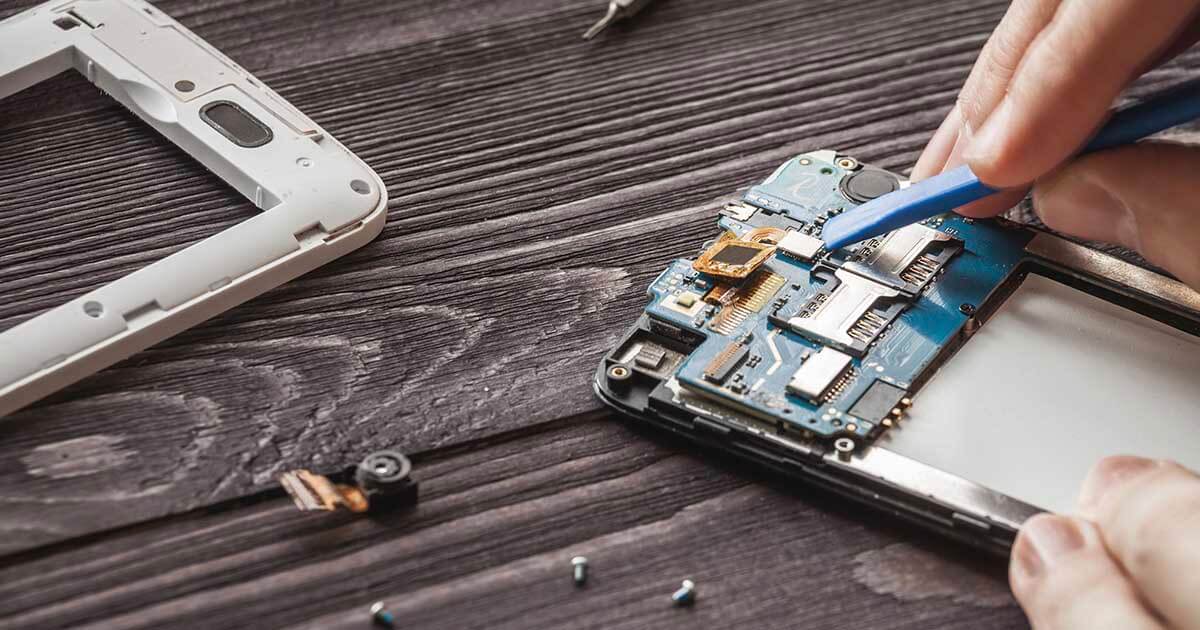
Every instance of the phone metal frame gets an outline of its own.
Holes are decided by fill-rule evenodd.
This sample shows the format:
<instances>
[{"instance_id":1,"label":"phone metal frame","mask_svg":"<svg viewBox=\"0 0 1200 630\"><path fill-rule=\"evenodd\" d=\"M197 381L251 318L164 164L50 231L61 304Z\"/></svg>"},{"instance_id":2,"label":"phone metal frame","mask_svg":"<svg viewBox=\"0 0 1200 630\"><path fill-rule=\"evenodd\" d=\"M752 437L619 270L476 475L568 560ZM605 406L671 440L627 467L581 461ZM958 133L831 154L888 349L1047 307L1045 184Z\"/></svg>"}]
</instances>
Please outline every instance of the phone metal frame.
<instances>
[{"instance_id":1,"label":"phone metal frame","mask_svg":"<svg viewBox=\"0 0 1200 630\"><path fill-rule=\"evenodd\" d=\"M0 417L46 395L368 243L383 229L388 195L380 177L339 142L252 75L158 9L140 0L53 0L0 21L0 99L73 68L256 204L262 212L224 231L18 325L0 334ZM202 117L202 109L218 101L228 101L269 128L270 138L257 146L239 146Z\"/></svg>"}]
</instances>

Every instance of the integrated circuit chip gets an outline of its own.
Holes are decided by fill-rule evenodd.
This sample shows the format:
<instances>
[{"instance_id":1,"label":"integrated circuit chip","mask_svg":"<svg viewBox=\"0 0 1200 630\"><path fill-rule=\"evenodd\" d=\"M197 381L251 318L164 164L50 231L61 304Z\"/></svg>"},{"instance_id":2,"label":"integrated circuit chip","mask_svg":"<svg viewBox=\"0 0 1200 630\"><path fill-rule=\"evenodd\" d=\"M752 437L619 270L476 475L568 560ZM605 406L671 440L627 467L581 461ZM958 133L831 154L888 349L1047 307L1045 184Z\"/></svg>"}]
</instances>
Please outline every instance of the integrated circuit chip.
<instances>
[{"instance_id":1,"label":"integrated circuit chip","mask_svg":"<svg viewBox=\"0 0 1200 630\"><path fill-rule=\"evenodd\" d=\"M726 265L739 266L744 265L752 260L762 252L762 248L734 243L729 243L717 251L710 261Z\"/></svg>"},{"instance_id":2,"label":"integrated circuit chip","mask_svg":"<svg viewBox=\"0 0 1200 630\"><path fill-rule=\"evenodd\" d=\"M893 410L900 408L901 402L907 394L905 390L889 383L876 379L854 404L849 411L850 415L878 424L885 418L892 414Z\"/></svg>"},{"instance_id":3,"label":"integrated circuit chip","mask_svg":"<svg viewBox=\"0 0 1200 630\"><path fill-rule=\"evenodd\" d=\"M695 271L721 277L734 278L746 278L775 252L775 245L748 240L742 240L732 233L726 233L715 243L698 257L692 266Z\"/></svg>"},{"instance_id":4,"label":"integrated circuit chip","mask_svg":"<svg viewBox=\"0 0 1200 630\"><path fill-rule=\"evenodd\" d=\"M637 353L634 358L635 364L642 367L653 370L659 367L666 355L666 350L660 347L646 344Z\"/></svg>"}]
</instances>

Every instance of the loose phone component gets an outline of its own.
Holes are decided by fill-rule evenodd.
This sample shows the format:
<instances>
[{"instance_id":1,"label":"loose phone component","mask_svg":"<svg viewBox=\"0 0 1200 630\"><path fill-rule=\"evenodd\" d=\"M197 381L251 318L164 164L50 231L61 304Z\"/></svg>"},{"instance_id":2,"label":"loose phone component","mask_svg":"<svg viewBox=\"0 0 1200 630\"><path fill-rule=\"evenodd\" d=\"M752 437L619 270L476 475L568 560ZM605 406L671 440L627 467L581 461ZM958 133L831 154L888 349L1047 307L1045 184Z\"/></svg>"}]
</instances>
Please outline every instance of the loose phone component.
<instances>
[{"instance_id":1,"label":"loose phone component","mask_svg":"<svg viewBox=\"0 0 1200 630\"><path fill-rule=\"evenodd\" d=\"M292 498L297 508L303 511L332 511L342 508L356 513L383 511L416 504L418 496L418 483L410 477L412 466L407 457L395 450L372 452L356 465L330 475L317 474L305 469L288 471L280 475L278 479L282 487Z\"/></svg>"},{"instance_id":2,"label":"loose phone component","mask_svg":"<svg viewBox=\"0 0 1200 630\"><path fill-rule=\"evenodd\" d=\"M0 333L0 417L58 389L366 244L382 230L388 197L380 177L329 134L246 71L151 4L138 0L53 0L0 21L0 99L68 70L75 70L253 202L263 212L172 255Z\"/></svg>"}]
</instances>

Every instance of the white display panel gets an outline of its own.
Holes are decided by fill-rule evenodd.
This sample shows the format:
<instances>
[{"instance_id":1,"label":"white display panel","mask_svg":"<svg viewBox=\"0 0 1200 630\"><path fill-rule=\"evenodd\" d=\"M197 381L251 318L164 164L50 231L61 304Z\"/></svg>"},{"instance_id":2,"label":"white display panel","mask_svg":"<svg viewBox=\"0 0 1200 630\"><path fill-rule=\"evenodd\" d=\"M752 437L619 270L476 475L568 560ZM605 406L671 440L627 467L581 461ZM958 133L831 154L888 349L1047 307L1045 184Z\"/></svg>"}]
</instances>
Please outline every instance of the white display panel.
<instances>
[{"instance_id":1,"label":"white display panel","mask_svg":"<svg viewBox=\"0 0 1200 630\"><path fill-rule=\"evenodd\" d=\"M1079 486L1091 465L1105 455L1127 454L1170 459L1200 469L1200 338L1048 278L1031 274L983 327L952 357L917 395L906 420L878 443L883 447L1043 509L1071 512Z\"/></svg>"}]
</instances>

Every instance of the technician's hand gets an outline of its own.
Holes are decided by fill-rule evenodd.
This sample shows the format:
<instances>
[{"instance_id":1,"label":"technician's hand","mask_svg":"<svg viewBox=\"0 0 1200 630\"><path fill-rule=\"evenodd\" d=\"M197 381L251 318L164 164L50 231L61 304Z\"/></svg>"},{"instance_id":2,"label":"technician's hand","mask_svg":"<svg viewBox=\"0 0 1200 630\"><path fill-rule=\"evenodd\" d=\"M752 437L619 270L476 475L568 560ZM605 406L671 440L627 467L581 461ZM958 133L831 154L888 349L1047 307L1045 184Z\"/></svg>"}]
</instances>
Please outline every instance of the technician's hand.
<instances>
[{"instance_id":1,"label":"technician's hand","mask_svg":"<svg viewBox=\"0 0 1200 630\"><path fill-rule=\"evenodd\" d=\"M988 185L1014 189L964 207L958 212L977 217L996 215L1018 202L1030 185L1034 185L1035 207L1048 226L1086 239L1108 241L1135 249L1198 290L1200 285L1200 149L1148 143L1090 155L1056 171L1101 126L1119 93L1142 73L1178 54L1200 39L1200 0L1015 0L982 51L951 112L934 135L913 170L912 179L918 180L966 163Z\"/></svg>"},{"instance_id":2,"label":"technician's hand","mask_svg":"<svg viewBox=\"0 0 1200 630\"><path fill-rule=\"evenodd\" d=\"M1112 457L1102 460L1088 475L1079 498L1078 516L1039 515L1026 522L1014 544L1010 566L1011 588L1037 630L1196 630L1200 629L1200 477L1176 464L1131 457Z\"/></svg>"}]
</instances>

